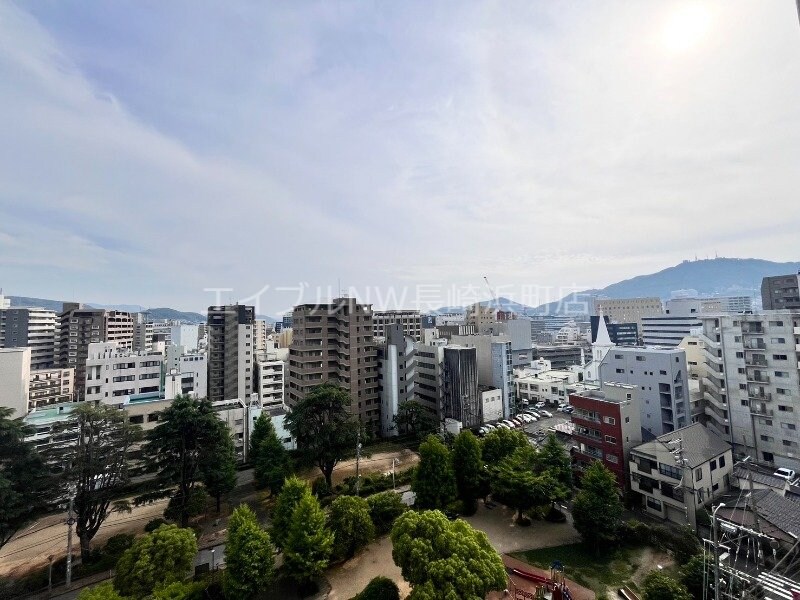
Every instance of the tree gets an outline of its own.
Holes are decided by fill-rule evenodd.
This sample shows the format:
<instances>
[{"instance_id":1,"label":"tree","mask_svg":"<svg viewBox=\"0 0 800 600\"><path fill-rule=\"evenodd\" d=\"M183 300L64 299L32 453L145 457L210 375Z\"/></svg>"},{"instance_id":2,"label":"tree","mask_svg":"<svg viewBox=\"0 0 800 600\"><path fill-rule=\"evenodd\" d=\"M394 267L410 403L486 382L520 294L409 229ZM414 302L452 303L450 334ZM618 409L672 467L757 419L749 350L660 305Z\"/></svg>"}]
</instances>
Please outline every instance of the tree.
<instances>
[{"instance_id":1,"label":"tree","mask_svg":"<svg viewBox=\"0 0 800 600\"><path fill-rule=\"evenodd\" d=\"M175 525L163 525L159 529L136 540L133 546L125 552L117 563L113 586L124 596L143 598L152 593L156 588L183 581L191 570L198 550L195 535L190 529L179 528Z\"/></svg>"},{"instance_id":2,"label":"tree","mask_svg":"<svg viewBox=\"0 0 800 600\"><path fill-rule=\"evenodd\" d=\"M453 598L472 600L482 600L491 590L504 590L508 580L501 557L489 542L487 536L462 520L450 521L439 511L412 512L408 511L396 521L391 534L394 561L401 569L402 575L413 587L409 600L447 600Z\"/></svg>"},{"instance_id":3,"label":"tree","mask_svg":"<svg viewBox=\"0 0 800 600\"><path fill-rule=\"evenodd\" d=\"M480 480L483 467L480 443L470 430L464 430L456 436L452 452L452 460L458 496L468 510L475 507L475 501L480 491Z\"/></svg>"},{"instance_id":4,"label":"tree","mask_svg":"<svg viewBox=\"0 0 800 600\"><path fill-rule=\"evenodd\" d=\"M581 480L581 489L576 496L573 505L572 514L575 528L586 543L594 546L595 550L599 551L601 542L613 542L616 536L618 522L623 509L619 496L614 475L599 461L594 461L586 470Z\"/></svg>"},{"instance_id":5,"label":"tree","mask_svg":"<svg viewBox=\"0 0 800 600\"><path fill-rule=\"evenodd\" d=\"M326 527L325 516L317 500L309 493L303 497L297 505L293 513L290 527L284 548L284 565L291 578L295 579L302 589L312 583L314 578L319 577L328 566L333 546L334 536Z\"/></svg>"},{"instance_id":6,"label":"tree","mask_svg":"<svg viewBox=\"0 0 800 600\"><path fill-rule=\"evenodd\" d=\"M397 584L392 580L383 576L379 576L372 579L362 591L351 600L400 600L400 593Z\"/></svg>"},{"instance_id":7,"label":"tree","mask_svg":"<svg viewBox=\"0 0 800 600\"><path fill-rule=\"evenodd\" d=\"M209 494L215 498L217 514L221 511L221 497L235 489L237 477L235 447L230 430L227 424L217 418L216 423L217 431L209 438L215 442L201 449L200 458L200 470L203 483Z\"/></svg>"},{"instance_id":8,"label":"tree","mask_svg":"<svg viewBox=\"0 0 800 600\"><path fill-rule=\"evenodd\" d=\"M432 432L436 430L436 421L432 414L422 406L420 402L414 399L401 401L398 405L396 415L392 418L400 434L408 434L417 437Z\"/></svg>"},{"instance_id":9,"label":"tree","mask_svg":"<svg viewBox=\"0 0 800 600\"><path fill-rule=\"evenodd\" d=\"M643 583L644 595L644 600L692 600L692 597L684 586L664 573L657 571L653 571L646 576Z\"/></svg>"},{"instance_id":10,"label":"tree","mask_svg":"<svg viewBox=\"0 0 800 600\"><path fill-rule=\"evenodd\" d=\"M262 412L255 423L250 443L250 460L254 468L255 485L258 489L269 488L272 494L279 493L285 478L291 474L291 463L287 451L277 436L272 420L266 412Z\"/></svg>"},{"instance_id":11,"label":"tree","mask_svg":"<svg viewBox=\"0 0 800 600\"><path fill-rule=\"evenodd\" d=\"M508 430L503 428L499 428L488 433L483 440L482 459L484 464L489 465L498 465L503 458L511 455L518 448L530 447L530 443L524 433L519 430Z\"/></svg>"},{"instance_id":12,"label":"tree","mask_svg":"<svg viewBox=\"0 0 800 600\"><path fill-rule=\"evenodd\" d=\"M78 600L123 600L123 598L114 588L111 582L107 582L82 590L78 596Z\"/></svg>"},{"instance_id":13,"label":"tree","mask_svg":"<svg viewBox=\"0 0 800 600\"><path fill-rule=\"evenodd\" d=\"M420 461L412 482L412 489L416 494L416 506L422 508L443 508L456 498L456 483L448 448L436 437L430 434L419 448Z\"/></svg>"},{"instance_id":14,"label":"tree","mask_svg":"<svg viewBox=\"0 0 800 600\"><path fill-rule=\"evenodd\" d=\"M24 441L26 430L21 419L10 419L14 409L0 406L0 547L4 546L18 530L32 518L37 511L44 509L51 495L52 481L48 470L33 444Z\"/></svg>"},{"instance_id":15,"label":"tree","mask_svg":"<svg viewBox=\"0 0 800 600\"><path fill-rule=\"evenodd\" d=\"M307 483L294 475L286 480L278 497L277 502L272 517L272 540L279 548L283 548L286 539L290 528L294 511L298 503L306 496L311 496L311 492Z\"/></svg>"},{"instance_id":16,"label":"tree","mask_svg":"<svg viewBox=\"0 0 800 600\"><path fill-rule=\"evenodd\" d=\"M62 477L66 487L72 487L75 492L74 504L76 533L79 539L82 561L88 561L90 557L90 542L112 511L131 510L126 502L113 503L129 480L129 470L132 460L133 444L142 438L139 426L130 423L126 412L107 405L84 403L74 409L67 420L58 426L58 431L65 435L57 436L64 441L51 446L46 453L51 464L63 466Z\"/></svg>"},{"instance_id":17,"label":"tree","mask_svg":"<svg viewBox=\"0 0 800 600\"><path fill-rule=\"evenodd\" d=\"M536 468L538 472L549 472L554 479L568 490L572 488L573 483L572 478L572 468L570 456L566 450L558 440L554 434L550 432L545 442L538 451L536 459Z\"/></svg>"},{"instance_id":18,"label":"tree","mask_svg":"<svg viewBox=\"0 0 800 600\"><path fill-rule=\"evenodd\" d=\"M154 591L151 597L152 600L200 600L206 597L205 591L207 583L203 581L195 582L174 582L165 586L157 587Z\"/></svg>"},{"instance_id":19,"label":"tree","mask_svg":"<svg viewBox=\"0 0 800 600\"><path fill-rule=\"evenodd\" d=\"M273 579L274 565L274 550L269 535L259 524L255 514L245 503L234 509L228 524L228 538L225 550L226 568L224 582L225 597L230 600L247 600L269 585Z\"/></svg>"},{"instance_id":20,"label":"tree","mask_svg":"<svg viewBox=\"0 0 800 600\"><path fill-rule=\"evenodd\" d=\"M161 484L165 486L178 485L172 502L180 524L185 527L188 523L191 503L196 485L201 479L203 457L214 453L219 446L225 444L219 422L210 402L206 399L197 399L187 396L177 396L169 407L161 413L159 425L151 431L146 451L155 463Z\"/></svg>"},{"instance_id":21,"label":"tree","mask_svg":"<svg viewBox=\"0 0 800 600\"><path fill-rule=\"evenodd\" d=\"M407 510L406 506L402 501L401 495L392 491L388 491L368 496L367 501L369 506L370 516L375 527L377 534L382 535L390 531L395 520Z\"/></svg>"},{"instance_id":22,"label":"tree","mask_svg":"<svg viewBox=\"0 0 800 600\"><path fill-rule=\"evenodd\" d=\"M345 390L331 384L323 384L313 388L305 398L297 403L286 418L286 426L296 439L298 453L305 462L318 466L322 473L328 486L332 489L332 477L333 469L340 460L351 455L355 450L359 425L350 415L351 398Z\"/></svg>"},{"instance_id":23,"label":"tree","mask_svg":"<svg viewBox=\"0 0 800 600\"><path fill-rule=\"evenodd\" d=\"M354 496L340 496L333 501L330 508L329 527L334 536L333 556L340 559L349 559L361 548L367 545L375 537L375 528L370 517L370 507L365 499Z\"/></svg>"},{"instance_id":24,"label":"tree","mask_svg":"<svg viewBox=\"0 0 800 600\"><path fill-rule=\"evenodd\" d=\"M510 456L505 458L495 470L492 482L492 492L510 507L517 509L517 522L524 523L523 512L537 506L547 504L553 494L553 489L558 485L549 473L538 475L533 473L531 466L535 459L535 453L529 445L527 448L519 448Z\"/></svg>"},{"instance_id":25,"label":"tree","mask_svg":"<svg viewBox=\"0 0 800 600\"><path fill-rule=\"evenodd\" d=\"M694 556L681 568L680 575L680 581L687 589L691 596L697 600L702 600L704 587L704 577L708 576L707 572L713 564L713 559L707 554L700 553ZM711 577L713 581L713 575Z\"/></svg>"}]
</instances>

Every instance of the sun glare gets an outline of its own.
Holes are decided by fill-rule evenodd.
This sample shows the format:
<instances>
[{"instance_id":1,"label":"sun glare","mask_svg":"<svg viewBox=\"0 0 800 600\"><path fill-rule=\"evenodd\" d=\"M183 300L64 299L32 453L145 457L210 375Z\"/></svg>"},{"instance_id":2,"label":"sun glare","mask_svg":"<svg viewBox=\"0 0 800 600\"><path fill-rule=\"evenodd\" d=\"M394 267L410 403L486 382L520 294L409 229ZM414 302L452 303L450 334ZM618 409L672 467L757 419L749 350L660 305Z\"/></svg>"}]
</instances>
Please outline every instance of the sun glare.
<instances>
[{"instance_id":1,"label":"sun glare","mask_svg":"<svg viewBox=\"0 0 800 600\"><path fill-rule=\"evenodd\" d=\"M678 54L689 51L698 45L706 35L711 23L711 17L708 8L698 3L689 3L681 6L673 11L667 18L662 31L662 42L666 50L671 53Z\"/></svg>"}]
</instances>

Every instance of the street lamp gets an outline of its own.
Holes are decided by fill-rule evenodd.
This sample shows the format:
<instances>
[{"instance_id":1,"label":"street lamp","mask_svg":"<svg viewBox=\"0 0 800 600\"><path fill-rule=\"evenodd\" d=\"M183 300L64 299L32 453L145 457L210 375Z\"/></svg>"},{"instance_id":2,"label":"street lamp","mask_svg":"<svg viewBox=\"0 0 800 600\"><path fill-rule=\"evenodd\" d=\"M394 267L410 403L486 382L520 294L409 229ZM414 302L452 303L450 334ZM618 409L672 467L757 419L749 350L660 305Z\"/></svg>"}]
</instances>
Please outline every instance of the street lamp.
<instances>
[{"instance_id":1,"label":"street lamp","mask_svg":"<svg viewBox=\"0 0 800 600\"><path fill-rule=\"evenodd\" d=\"M395 457L395 458L392 459L392 472L393 488L393 492L395 489L395 465L399 463L399 459Z\"/></svg>"}]
</instances>

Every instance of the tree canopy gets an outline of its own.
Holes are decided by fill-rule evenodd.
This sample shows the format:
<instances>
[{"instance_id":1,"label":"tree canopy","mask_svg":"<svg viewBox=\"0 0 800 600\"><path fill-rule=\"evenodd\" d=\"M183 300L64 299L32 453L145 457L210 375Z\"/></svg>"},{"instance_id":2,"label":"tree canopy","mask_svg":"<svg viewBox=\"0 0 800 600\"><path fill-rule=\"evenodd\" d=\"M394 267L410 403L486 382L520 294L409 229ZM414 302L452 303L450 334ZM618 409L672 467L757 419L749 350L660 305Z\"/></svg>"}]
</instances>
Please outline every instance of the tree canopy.
<instances>
[{"instance_id":1,"label":"tree canopy","mask_svg":"<svg viewBox=\"0 0 800 600\"><path fill-rule=\"evenodd\" d=\"M191 571L198 550L195 536L192 530L179 528L175 525L163 525L155 531L136 540L131 548L125 551L117 563L114 581L114 587L124 596L143 598L152 593L157 587L183 581Z\"/></svg>"},{"instance_id":2,"label":"tree canopy","mask_svg":"<svg viewBox=\"0 0 800 600\"><path fill-rule=\"evenodd\" d=\"M400 600L400 593L397 584L392 580L384 576L379 576L372 579L362 591L351 600Z\"/></svg>"},{"instance_id":3,"label":"tree canopy","mask_svg":"<svg viewBox=\"0 0 800 600\"><path fill-rule=\"evenodd\" d=\"M484 533L476 530L464 520L449 521L440 511L406 512L397 519L391 534L394 561L401 569L403 576L413 587L409 600L449 600L455 598L466 600L483 600L489 591L505 589L508 580L502 560Z\"/></svg>"},{"instance_id":4,"label":"tree canopy","mask_svg":"<svg viewBox=\"0 0 800 600\"><path fill-rule=\"evenodd\" d=\"M568 490L572 488L573 483L572 472L572 466L569 454L562 444L557 441L556 435L550 432L544 444L540 447L536 457L536 468L537 472L549 472L554 479Z\"/></svg>"},{"instance_id":5,"label":"tree canopy","mask_svg":"<svg viewBox=\"0 0 800 600\"><path fill-rule=\"evenodd\" d=\"M395 520L407 510L406 506L402 501L401 495L393 491L387 491L370 496L366 499L370 510L370 516L375 527L377 534L382 535L390 531Z\"/></svg>"},{"instance_id":6,"label":"tree canopy","mask_svg":"<svg viewBox=\"0 0 800 600\"><path fill-rule=\"evenodd\" d=\"M445 507L456 498L456 482L448 448L435 436L429 435L419 448L420 461L415 473L412 483L412 489L416 494L416 507L429 509Z\"/></svg>"},{"instance_id":7,"label":"tree canopy","mask_svg":"<svg viewBox=\"0 0 800 600\"><path fill-rule=\"evenodd\" d=\"M353 419L349 411L351 399L347 391L337 386L327 383L315 387L300 401L293 407L291 412L286 418L286 426L296 439L298 453L306 463L318 465L328 486L332 488L332 477L333 469L339 461L352 455L355 451L359 426L358 422Z\"/></svg>"},{"instance_id":8,"label":"tree canopy","mask_svg":"<svg viewBox=\"0 0 800 600\"><path fill-rule=\"evenodd\" d=\"M617 527L623 510L618 491L614 474L599 461L593 461L586 470L581 480L581 489L576 496L573 504L572 513L574 525L585 542L593 546L597 552L602 542L612 542L616 537Z\"/></svg>"},{"instance_id":9,"label":"tree canopy","mask_svg":"<svg viewBox=\"0 0 800 600\"><path fill-rule=\"evenodd\" d=\"M52 480L45 464L33 445L24 440L26 432L21 419L12 419L13 408L0 407L0 547L6 544L16 532L52 499Z\"/></svg>"},{"instance_id":10,"label":"tree canopy","mask_svg":"<svg viewBox=\"0 0 800 600\"><path fill-rule=\"evenodd\" d=\"M329 522L329 527L334 535L333 557L340 559L351 558L361 548L368 544L375 537L375 528L370 516L370 506L365 499L354 496L340 496L333 501L330 507Z\"/></svg>"},{"instance_id":11,"label":"tree canopy","mask_svg":"<svg viewBox=\"0 0 800 600\"><path fill-rule=\"evenodd\" d=\"M503 458L511 455L518 448L530 447L530 444L525 434L519 430L509 430L502 428L498 428L487 434L483 440L482 457L484 464L490 465L498 465Z\"/></svg>"},{"instance_id":12,"label":"tree canopy","mask_svg":"<svg viewBox=\"0 0 800 600\"><path fill-rule=\"evenodd\" d=\"M272 540L279 548L283 548L286 539L290 528L294 511L298 503L306 496L311 496L311 492L310 488L306 482L294 476L286 480L278 497L277 502L272 515Z\"/></svg>"},{"instance_id":13,"label":"tree canopy","mask_svg":"<svg viewBox=\"0 0 800 600\"><path fill-rule=\"evenodd\" d=\"M414 399L408 399L400 402L393 420L400 434L412 435L418 437L427 434L436 430L436 421L432 414L418 401Z\"/></svg>"},{"instance_id":14,"label":"tree canopy","mask_svg":"<svg viewBox=\"0 0 800 600\"><path fill-rule=\"evenodd\" d=\"M687 589L682 584L665 574L659 571L653 571L646 576L643 583L644 596L642 600L693 600Z\"/></svg>"},{"instance_id":15,"label":"tree canopy","mask_svg":"<svg viewBox=\"0 0 800 600\"><path fill-rule=\"evenodd\" d=\"M480 441L468 430L464 430L457 435L454 442L452 452L452 460L456 483L458 497L463 501L466 507L473 506L480 492L481 482L481 476L483 466Z\"/></svg>"},{"instance_id":16,"label":"tree canopy","mask_svg":"<svg viewBox=\"0 0 800 600\"><path fill-rule=\"evenodd\" d=\"M230 429L226 423L217 419L217 430L214 434L209 430L210 439L215 443L201 449L199 461L202 481L209 494L215 498L217 514L221 509L221 497L235 489L237 479L235 447Z\"/></svg>"},{"instance_id":17,"label":"tree canopy","mask_svg":"<svg viewBox=\"0 0 800 600\"><path fill-rule=\"evenodd\" d=\"M278 437L271 419L267 412L262 412L255 423L251 437L249 459L254 468L254 474L255 484L258 489L268 488L273 494L279 493L283 485L284 479L291 474L291 462L287 451Z\"/></svg>"},{"instance_id":18,"label":"tree canopy","mask_svg":"<svg viewBox=\"0 0 800 600\"><path fill-rule=\"evenodd\" d=\"M309 493L303 496L298 503L293 512L290 526L284 547L284 565L290 577L294 579L302 586L307 585L322 574L329 564L334 542L334 534L326 527L325 516L316 498Z\"/></svg>"},{"instance_id":19,"label":"tree canopy","mask_svg":"<svg viewBox=\"0 0 800 600\"><path fill-rule=\"evenodd\" d=\"M492 481L492 492L509 506L517 509L517 521L522 521L524 511L550 502L558 485L548 471L537 475L532 471L532 465L537 457L535 452L529 445L524 448L519 448L511 455L504 458L494 471Z\"/></svg>"},{"instance_id":20,"label":"tree canopy","mask_svg":"<svg viewBox=\"0 0 800 600\"><path fill-rule=\"evenodd\" d=\"M270 584L274 573L274 551L269 535L259 524L255 514L245 503L234 510L228 523L228 537L225 549L225 558L226 566L224 580L224 589L226 600L249 600Z\"/></svg>"}]
</instances>

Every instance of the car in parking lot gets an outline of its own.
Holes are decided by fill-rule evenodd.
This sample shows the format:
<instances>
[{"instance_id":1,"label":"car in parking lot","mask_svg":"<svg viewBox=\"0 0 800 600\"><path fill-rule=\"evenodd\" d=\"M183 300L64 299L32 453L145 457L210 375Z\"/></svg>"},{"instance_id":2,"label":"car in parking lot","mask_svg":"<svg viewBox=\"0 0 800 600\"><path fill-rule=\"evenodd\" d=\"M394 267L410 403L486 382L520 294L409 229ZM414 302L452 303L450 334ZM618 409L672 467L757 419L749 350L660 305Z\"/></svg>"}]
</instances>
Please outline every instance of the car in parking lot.
<instances>
[{"instance_id":1,"label":"car in parking lot","mask_svg":"<svg viewBox=\"0 0 800 600\"><path fill-rule=\"evenodd\" d=\"M540 412L533 410L528 410L524 412L527 414L528 414L533 417L538 419L541 415L540 416Z\"/></svg>"},{"instance_id":2,"label":"car in parking lot","mask_svg":"<svg viewBox=\"0 0 800 600\"><path fill-rule=\"evenodd\" d=\"M512 429L506 423L502 422L496 425L498 429Z\"/></svg>"},{"instance_id":3,"label":"car in parking lot","mask_svg":"<svg viewBox=\"0 0 800 600\"><path fill-rule=\"evenodd\" d=\"M572 414L574 411L574 407L570 406L566 406L561 409L561 411L565 414Z\"/></svg>"},{"instance_id":4,"label":"car in parking lot","mask_svg":"<svg viewBox=\"0 0 800 600\"><path fill-rule=\"evenodd\" d=\"M779 468L773 475L780 478L791 482L795 479L796 473L794 470L786 468Z\"/></svg>"},{"instance_id":5,"label":"car in parking lot","mask_svg":"<svg viewBox=\"0 0 800 600\"><path fill-rule=\"evenodd\" d=\"M539 412L545 417L550 418L554 415L552 413L546 410L542 410Z\"/></svg>"},{"instance_id":6,"label":"car in parking lot","mask_svg":"<svg viewBox=\"0 0 800 600\"><path fill-rule=\"evenodd\" d=\"M537 402L534 406L536 409L540 409L545 408L546 405L544 401L539 401L541 402Z\"/></svg>"}]
</instances>

